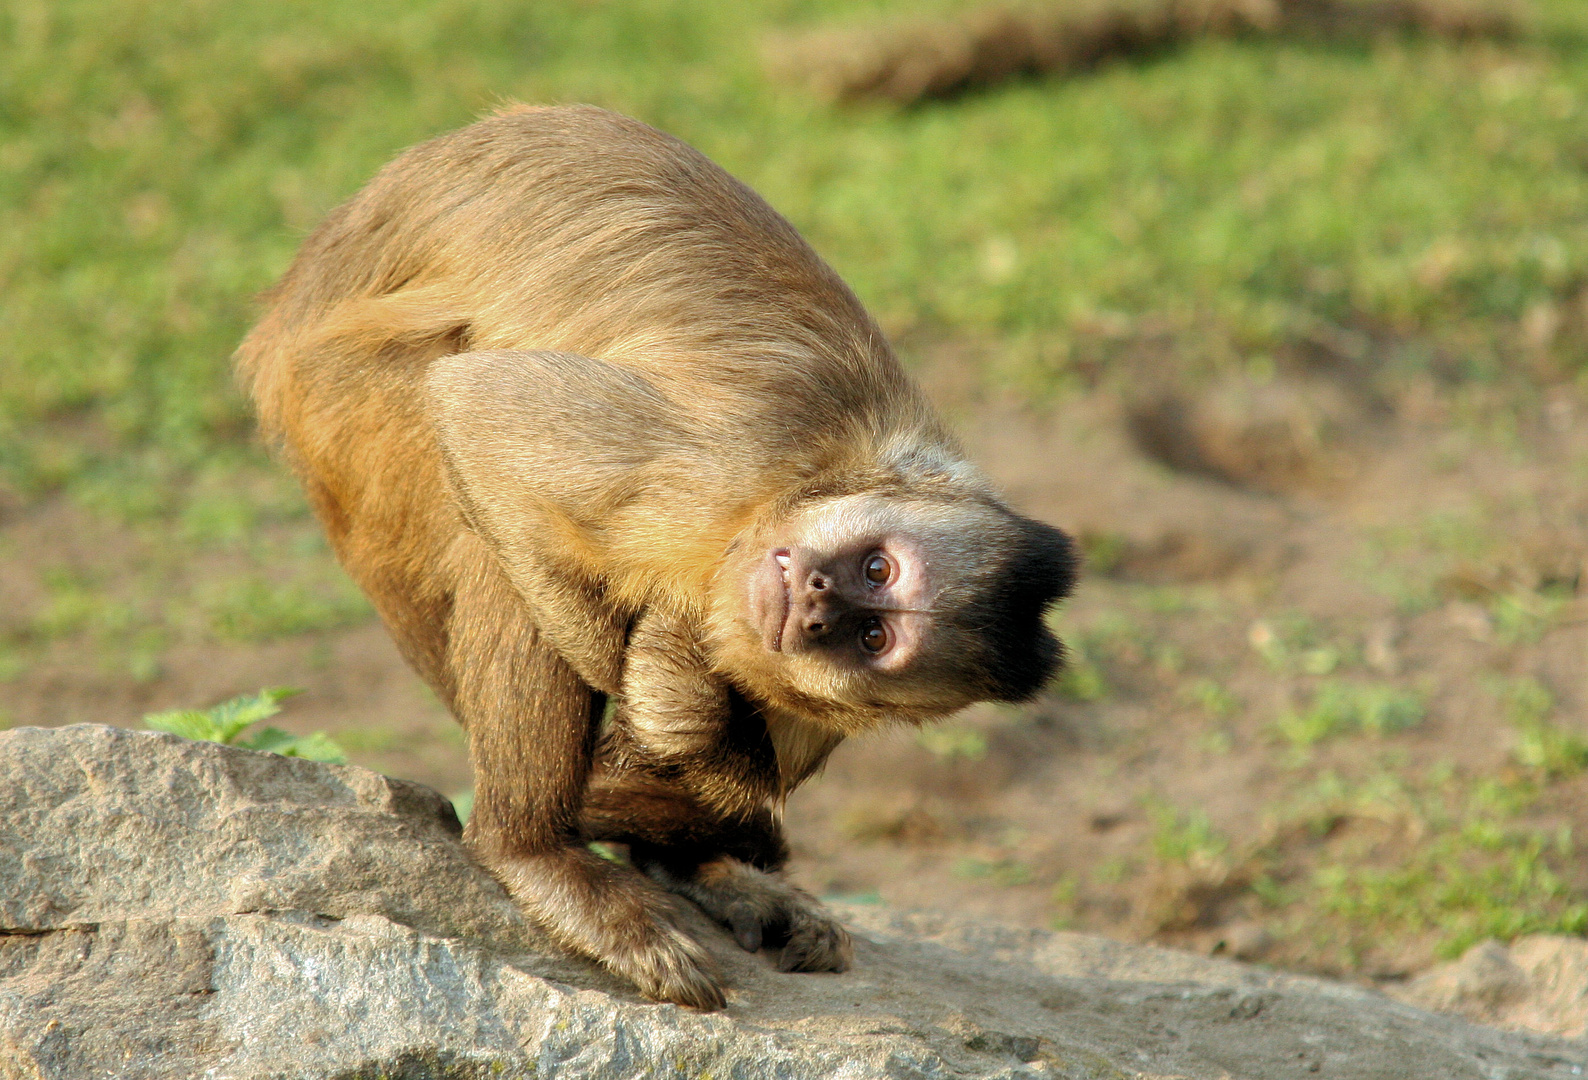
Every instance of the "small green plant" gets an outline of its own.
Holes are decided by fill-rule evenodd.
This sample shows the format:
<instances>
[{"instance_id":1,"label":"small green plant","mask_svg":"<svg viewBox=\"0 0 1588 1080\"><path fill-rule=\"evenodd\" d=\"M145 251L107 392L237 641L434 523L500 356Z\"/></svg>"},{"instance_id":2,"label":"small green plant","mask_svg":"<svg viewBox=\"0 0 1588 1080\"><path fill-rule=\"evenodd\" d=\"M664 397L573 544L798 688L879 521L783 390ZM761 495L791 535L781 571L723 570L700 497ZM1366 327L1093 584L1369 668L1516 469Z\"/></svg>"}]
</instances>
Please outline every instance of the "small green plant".
<instances>
[{"instance_id":1,"label":"small green plant","mask_svg":"<svg viewBox=\"0 0 1588 1080\"><path fill-rule=\"evenodd\" d=\"M952 724L944 724L921 729L916 734L916 742L941 762L949 762L959 757L971 761L979 761L985 757L988 747L985 735L974 729Z\"/></svg>"},{"instance_id":2,"label":"small green plant","mask_svg":"<svg viewBox=\"0 0 1588 1080\"><path fill-rule=\"evenodd\" d=\"M1383 684L1330 681L1319 685L1307 710L1283 714L1274 725L1279 735L1298 749L1303 749L1340 734L1360 732L1376 736L1388 735L1413 727L1423 719L1424 707L1418 695Z\"/></svg>"},{"instance_id":3,"label":"small green plant","mask_svg":"<svg viewBox=\"0 0 1588 1080\"><path fill-rule=\"evenodd\" d=\"M1083 702L1097 701L1107 694L1107 685L1099 668L1089 655L1089 651L1084 643L1076 642L1070 645L1065 665L1056 684L1059 694L1072 701Z\"/></svg>"},{"instance_id":4,"label":"small green plant","mask_svg":"<svg viewBox=\"0 0 1588 1080\"><path fill-rule=\"evenodd\" d=\"M1319 676L1332 674L1346 659L1340 648L1323 639L1323 629L1314 621L1302 615L1290 614L1271 619L1262 619L1253 623L1248 632L1248 641L1253 650L1274 670Z\"/></svg>"},{"instance_id":5,"label":"small green plant","mask_svg":"<svg viewBox=\"0 0 1588 1080\"><path fill-rule=\"evenodd\" d=\"M885 902L879 891L875 889L871 889L855 893L833 893L825 894L822 898L826 903L847 904L863 906L882 906Z\"/></svg>"},{"instance_id":6,"label":"small green plant","mask_svg":"<svg viewBox=\"0 0 1588 1080\"><path fill-rule=\"evenodd\" d=\"M1558 621L1571 598L1569 590L1554 587L1536 591L1515 591L1496 594L1488 601L1496 635L1502 643L1511 645L1536 643L1544 637Z\"/></svg>"},{"instance_id":7,"label":"small green plant","mask_svg":"<svg viewBox=\"0 0 1588 1080\"><path fill-rule=\"evenodd\" d=\"M109 597L89 581L69 570L56 568L43 573L42 582L47 598L32 619L31 634L45 641L67 638L82 633L103 637L112 637L126 632L135 622L135 614L130 605Z\"/></svg>"},{"instance_id":8,"label":"small green plant","mask_svg":"<svg viewBox=\"0 0 1588 1080\"><path fill-rule=\"evenodd\" d=\"M1080 905L1079 898L1079 880L1074 874L1065 873L1054 885L1050 893L1050 903L1052 910L1049 920L1049 928L1056 930L1070 929L1076 925Z\"/></svg>"},{"instance_id":9,"label":"small green plant","mask_svg":"<svg viewBox=\"0 0 1588 1080\"><path fill-rule=\"evenodd\" d=\"M19 641L0 634L0 683L13 681L25 673L28 667L27 659L23 655Z\"/></svg>"},{"instance_id":10,"label":"small green plant","mask_svg":"<svg viewBox=\"0 0 1588 1080\"><path fill-rule=\"evenodd\" d=\"M970 880L986 880L999 887L1009 887L1029 884L1034 878L1033 870L1027 865L1012 858L989 860L965 856L954 863L953 872L958 877Z\"/></svg>"},{"instance_id":11,"label":"small green plant","mask_svg":"<svg viewBox=\"0 0 1588 1080\"><path fill-rule=\"evenodd\" d=\"M211 633L220 640L253 643L266 642L300 634L349 626L369 617L369 603L343 575L336 574L323 581L277 585L261 577L248 577L211 586L201 598Z\"/></svg>"},{"instance_id":12,"label":"small green plant","mask_svg":"<svg viewBox=\"0 0 1588 1080\"><path fill-rule=\"evenodd\" d=\"M1551 692L1534 678L1519 678L1500 683L1497 688L1507 720L1517 733L1511 756L1517 763L1550 779L1569 778L1588 768L1588 742L1574 732L1563 729L1551 721L1556 706Z\"/></svg>"},{"instance_id":13,"label":"small green plant","mask_svg":"<svg viewBox=\"0 0 1588 1080\"><path fill-rule=\"evenodd\" d=\"M321 731L298 737L273 726L259 729L246 739L240 737L247 728L280 712L280 702L302 691L295 688L264 688L257 693L236 697L205 710L178 710L147 714L144 718L145 727L195 740L214 742L322 762L343 763L347 758L342 748Z\"/></svg>"},{"instance_id":14,"label":"small green plant","mask_svg":"<svg viewBox=\"0 0 1588 1080\"><path fill-rule=\"evenodd\" d=\"M1147 809L1154 826L1152 845L1154 853L1161 862L1183 864L1195 867L1212 865L1229 849L1228 839L1217 831L1206 814L1199 810L1186 813L1166 803L1155 802L1148 805Z\"/></svg>"},{"instance_id":15,"label":"small green plant","mask_svg":"<svg viewBox=\"0 0 1588 1080\"><path fill-rule=\"evenodd\" d=\"M1240 703L1234 694L1211 678L1201 678L1184 687L1180 692L1182 699L1200 708L1210 716L1217 719L1225 719L1235 715Z\"/></svg>"},{"instance_id":16,"label":"small green plant","mask_svg":"<svg viewBox=\"0 0 1588 1080\"><path fill-rule=\"evenodd\" d=\"M1550 778L1565 778L1578 774L1588 767L1588 743L1576 734L1551 725L1538 725L1520 730L1512 753L1518 764L1537 771Z\"/></svg>"},{"instance_id":17,"label":"small green plant","mask_svg":"<svg viewBox=\"0 0 1588 1080\"><path fill-rule=\"evenodd\" d=\"M1085 572L1107 577L1120 566L1129 552L1129 544L1126 538L1118 533L1102 531L1084 531L1079 538L1084 560Z\"/></svg>"},{"instance_id":18,"label":"small green plant","mask_svg":"<svg viewBox=\"0 0 1588 1080\"><path fill-rule=\"evenodd\" d=\"M613 863L626 866L630 864L625 848L607 842L595 841L586 845L589 850L601 858Z\"/></svg>"},{"instance_id":19,"label":"small green plant","mask_svg":"<svg viewBox=\"0 0 1588 1080\"><path fill-rule=\"evenodd\" d=\"M1488 685L1500 699L1507 722L1517 727L1525 727L1548 722L1555 708L1555 700L1551 691L1536 679L1525 677L1521 678L1496 680Z\"/></svg>"},{"instance_id":20,"label":"small green plant","mask_svg":"<svg viewBox=\"0 0 1588 1080\"><path fill-rule=\"evenodd\" d=\"M1095 866L1090 875L1090 881L1094 884L1101 886L1117 885L1130 879L1137 871L1138 867L1129 860L1119 855L1104 860Z\"/></svg>"}]
</instances>

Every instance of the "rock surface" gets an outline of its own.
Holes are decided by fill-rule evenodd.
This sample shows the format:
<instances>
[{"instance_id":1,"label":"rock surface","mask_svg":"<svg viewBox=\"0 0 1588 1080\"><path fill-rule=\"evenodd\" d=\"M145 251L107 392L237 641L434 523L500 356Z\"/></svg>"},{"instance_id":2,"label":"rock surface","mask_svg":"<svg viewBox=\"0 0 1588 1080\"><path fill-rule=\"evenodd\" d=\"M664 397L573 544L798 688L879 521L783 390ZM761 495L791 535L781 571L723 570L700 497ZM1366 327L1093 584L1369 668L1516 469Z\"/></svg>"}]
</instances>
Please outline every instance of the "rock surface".
<instances>
[{"instance_id":1,"label":"rock surface","mask_svg":"<svg viewBox=\"0 0 1588 1080\"><path fill-rule=\"evenodd\" d=\"M877 1077L1252 1078L1540 1078L1584 1075L1588 1052L1580 1042L1490 1029L1426 1012L1367 991L1083 935L1016 930L854 907L843 914L857 934L856 967L844 976L781 975L701 921L695 927L733 982L727 1011L709 1016L646 1003L595 967L556 954L462 849L452 808L435 792L353 767L329 766L149 733L83 726L0 733L0 1078L167 1077Z\"/></svg>"},{"instance_id":2,"label":"rock surface","mask_svg":"<svg viewBox=\"0 0 1588 1080\"><path fill-rule=\"evenodd\" d=\"M1588 940L1552 935L1530 935L1516 939L1509 947L1491 940L1474 945L1459 960L1439 966L1416 978L1394 996L1429 1009L1459 1014L1473 1020L1515 1030L1541 1031L1579 1039L1588 1034Z\"/></svg>"}]
</instances>

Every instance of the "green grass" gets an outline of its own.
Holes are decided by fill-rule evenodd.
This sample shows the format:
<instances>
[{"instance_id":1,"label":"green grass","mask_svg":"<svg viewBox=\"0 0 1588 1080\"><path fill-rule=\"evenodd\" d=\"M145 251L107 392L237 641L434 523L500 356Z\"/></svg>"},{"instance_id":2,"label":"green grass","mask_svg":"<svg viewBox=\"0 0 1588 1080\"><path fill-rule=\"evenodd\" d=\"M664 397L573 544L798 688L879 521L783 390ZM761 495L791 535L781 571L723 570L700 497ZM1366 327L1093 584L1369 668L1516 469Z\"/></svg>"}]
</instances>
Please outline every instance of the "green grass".
<instances>
[{"instance_id":1,"label":"green grass","mask_svg":"<svg viewBox=\"0 0 1588 1080\"><path fill-rule=\"evenodd\" d=\"M1248 630L1248 643L1274 672L1319 676L1331 674L1343 663L1356 660L1349 650L1328 639L1325 628L1309 617L1295 612L1286 612L1255 622Z\"/></svg>"},{"instance_id":2,"label":"green grass","mask_svg":"<svg viewBox=\"0 0 1588 1080\"><path fill-rule=\"evenodd\" d=\"M1576 372L1585 354L1571 303L1588 275L1588 143L1579 130L1588 102L1588 11L1566 0L1541 4L1543 37L1504 48L1410 39L1360 46L1221 41L1067 80L1029 80L915 110L831 110L763 76L756 43L768 33L856 13L836 0L576 5L525 0L444 0L419 7L382 0L240 6L207 0L10 0L0 13L0 435L0 487L24 502L59 492L106 521L147 523L183 551L235 546L305 513L297 492L265 472L227 358L253 317L252 297L278 277L306 232L398 150L510 100L597 102L649 120L692 141L759 189L803 230L905 343L938 336L997 341L985 377L1044 395L1101 372L1149 338L1188 375L1228 364L1271 365L1271 356L1319 336L1371 356L1388 375L1461 361L1459 376L1490 379L1517 355L1523 324L1560 326L1527 369ZM214 638L253 641L366 617L307 553L313 583L277 591L249 579L186 598ZM30 633L61 636L73 625L104 639L156 619L131 599L98 605L53 582ZM1495 600L1499 633L1525 641L1549 623L1549 599ZM1064 687L1082 701L1108 692L1098 667L1081 654ZM128 664L148 673L152 630ZM1190 603L1183 590L1163 590L1160 606ZM1290 663L1324 665L1323 652Z\"/></svg>"},{"instance_id":3,"label":"green grass","mask_svg":"<svg viewBox=\"0 0 1588 1080\"><path fill-rule=\"evenodd\" d=\"M221 581L203 591L204 612L211 635L221 641L263 642L319 630L331 629L363 621L372 611L366 599L347 579L338 575L318 583L282 583L258 576Z\"/></svg>"},{"instance_id":4,"label":"green grass","mask_svg":"<svg viewBox=\"0 0 1588 1080\"><path fill-rule=\"evenodd\" d=\"M1307 708L1283 714L1274 724L1275 732L1297 749L1304 749L1327 739L1350 733L1362 733L1375 736L1390 735L1417 725L1424 718L1424 703L1417 694L1387 684L1326 680L1316 687Z\"/></svg>"},{"instance_id":5,"label":"green grass","mask_svg":"<svg viewBox=\"0 0 1588 1080\"><path fill-rule=\"evenodd\" d=\"M1197 706L1210 717L1214 719L1226 719L1234 715L1240 706L1240 700L1226 688L1213 679L1204 677L1191 681L1181 688L1180 697L1188 703Z\"/></svg>"},{"instance_id":6,"label":"green grass","mask_svg":"<svg viewBox=\"0 0 1588 1080\"><path fill-rule=\"evenodd\" d=\"M915 742L940 762L950 762L961 758L973 762L985 758L988 748L987 738L983 732L954 722L947 722L922 728L915 733Z\"/></svg>"},{"instance_id":7,"label":"green grass","mask_svg":"<svg viewBox=\"0 0 1588 1080\"><path fill-rule=\"evenodd\" d=\"M519 0L233 4L204 0L11 0L0 20L0 278L7 304L0 330L0 457L8 486L25 495L61 488L127 516L181 513L196 474L249 460L247 414L227 375L227 357L250 321L251 297L282 271L303 233L395 151L510 99L599 102L645 118L692 141L766 193L840 269L892 330L1000 338L1005 376L1040 390L1062 383L1075 361L1107 359L1122 339L1170 333L1186 366L1258 361L1300 339L1342 330L1393 341L1388 363L1416 366L1459 354L1464 375L1498 373L1530 312L1567 306L1588 274L1588 144L1580 128L1588 102L1588 11L1568 0L1541 3L1543 38L1503 48L1400 39L1371 47L1220 42L1067 80L1029 80L924 109L831 111L764 79L755 52L763 33L852 12L848 5L784 0L705 4L675 0L579 5ZM1545 358L1562 371L1581 365L1582 345L1568 317Z\"/></svg>"},{"instance_id":8,"label":"green grass","mask_svg":"<svg viewBox=\"0 0 1588 1080\"><path fill-rule=\"evenodd\" d=\"M991 860L964 856L956 861L953 868L955 876L969 880L983 880L1000 887L1011 887L1029 884L1036 878L1032 868L1017 860L1009 858Z\"/></svg>"},{"instance_id":9,"label":"green grass","mask_svg":"<svg viewBox=\"0 0 1588 1080\"><path fill-rule=\"evenodd\" d=\"M1569 826L1544 826L1532 816L1542 791L1530 778L1459 777L1451 770L1436 768L1421 776L1385 772L1352 782L1328 773L1314 786L1312 816L1323 833L1355 821L1370 827L1337 831L1304 880L1268 899L1278 904L1295 904L1296 918L1346 951L1415 934L1433 934L1437 955L1451 959L1479 940L1490 937L1508 940L1523 933L1588 933L1588 912L1577 871L1580 856Z\"/></svg>"},{"instance_id":10,"label":"green grass","mask_svg":"<svg viewBox=\"0 0 1588 1080\"><path fill-rule=\"evenodd\" d=\"M1495 681L1493 688L1501 701L1504 718L1516 733L1511 756L1516 763L1545 781L1568 779L1588 769L1588 743L1579 734L1559 726L1555 721L1555 702L1553 694L1538 681L1529 677Z\"/></svg>"},{"instance_id":11,"label":"green grass","mask_svg":"<svg viewBox=\"0 0 1588 1080\"><path fill-rule=\"evenodd\" d=\"M1487 629L1499 643L1510 646L1535 644L1558 625L1579 585L1574 576L1561 580L1558 569L1542 564L1518 550L1514 524L1519 516L1537 517L1539 508L1520 497L1431 514L1418 522L1369 531L1356 565L1358 571L1380 594L1396 601L1404 614L1412 615L1431 609L1444 600L1459 599L1486 608ZM1512 393L1493 400L1495 409L1512 414L1532 406L1537 387L1514 385Z\"/></svg>"},{"instance_id":12,"label":"green grass","mask_svg":"<svg viewBox=\"0 0 1588 1080\"><path fill-rule=\"evenodd\" d=\"M1206 814L1199 810L1183 811L1164 802L1153 802L1146 807L1153 827L1151 846L1154 855L1161 863L1182 864L1196 868L1214 865L1229 849L1229 840L1215 828Z\"/></svg>"},{"instance_id":13,"label":"green grass","mask_svg":"<svg viewBox=\"0 0 1588 1080\"><path fill-rule=\"evenodd\" d=\"M1099 667L1091 657L1089 649L1082 643L1072 642L1068 644L1065 665L1056 684L1056 690L1064 697L1075 702L1090 702L1100 700L1108 693L1107 683Z\"/></svg>"}]
</instances>

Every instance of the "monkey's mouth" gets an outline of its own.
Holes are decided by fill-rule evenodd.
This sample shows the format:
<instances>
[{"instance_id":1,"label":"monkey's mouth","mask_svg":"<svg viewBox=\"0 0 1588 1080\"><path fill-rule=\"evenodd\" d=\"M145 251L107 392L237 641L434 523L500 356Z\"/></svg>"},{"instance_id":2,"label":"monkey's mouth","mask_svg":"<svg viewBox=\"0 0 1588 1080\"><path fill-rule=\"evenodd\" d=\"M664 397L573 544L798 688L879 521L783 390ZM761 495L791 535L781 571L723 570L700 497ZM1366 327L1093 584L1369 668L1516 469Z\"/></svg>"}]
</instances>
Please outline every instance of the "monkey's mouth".
<instances>
[{"instance_id":1,"label":"monkey's mouth","mask_svg":"<svg viewBox=\"0 0 1588 1080\"><path fill-rule=\"evenodd\" d=\"M750 595L752 620L759 628L764 645L770 652L781 652L791 607L789 572L791 555L788 549L777 549L768 554L759 572L753 575Z\"/></svg>"},{"instance_id":2,"label":"monkey's mouth","mask_svg":"<svg viewBox=\"0 0 1588 1080\"><path fill-rule=\"evenodd\" d=\"M777 622L775 637L772 646L772 651L781 653L784 633L791 607L789 576L790 555L785 549L773 553L773 558L780 571L782 609Z\"/></svg>"}]
</instances>

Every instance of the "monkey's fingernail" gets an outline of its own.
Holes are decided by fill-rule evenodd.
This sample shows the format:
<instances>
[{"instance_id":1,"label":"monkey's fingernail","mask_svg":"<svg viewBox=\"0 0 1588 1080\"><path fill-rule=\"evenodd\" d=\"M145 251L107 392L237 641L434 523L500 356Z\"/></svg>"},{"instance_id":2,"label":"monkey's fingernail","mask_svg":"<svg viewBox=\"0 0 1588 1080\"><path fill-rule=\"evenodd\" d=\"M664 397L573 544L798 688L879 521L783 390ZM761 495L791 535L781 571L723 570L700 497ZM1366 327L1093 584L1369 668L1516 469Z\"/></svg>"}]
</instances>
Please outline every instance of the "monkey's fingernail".
<instances>
[{"instance_id":1,"label":"monkey's fingernail","mask_svg":"<svg viewBox=\"0 0 1588 1080\"><path fill-rule=\"evenodd\" d=\"M782 569L788 569L790 565L790 556L785 553L778 553L774 555L775 560Z\"/></svg>"}]
</instances>

